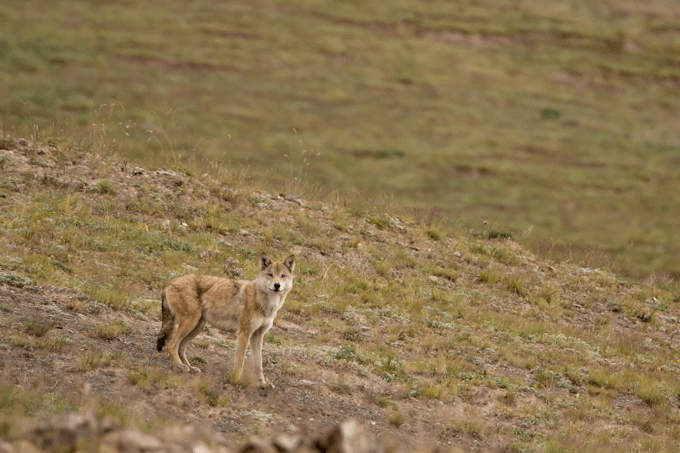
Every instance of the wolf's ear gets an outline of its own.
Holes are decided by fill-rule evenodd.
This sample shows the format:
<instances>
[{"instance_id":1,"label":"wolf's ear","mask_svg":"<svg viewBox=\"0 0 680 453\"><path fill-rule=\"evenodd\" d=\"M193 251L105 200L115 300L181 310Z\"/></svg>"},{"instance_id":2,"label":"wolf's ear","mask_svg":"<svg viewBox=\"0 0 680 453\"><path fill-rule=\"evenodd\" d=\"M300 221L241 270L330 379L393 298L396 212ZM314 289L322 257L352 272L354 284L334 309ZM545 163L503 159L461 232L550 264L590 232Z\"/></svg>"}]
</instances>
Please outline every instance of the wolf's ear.
<instances>
[{"instance_id":1,"label":"wolf's ear","mask_svg":"<svg viewBox=\"0 0 680 453\"><path fill-rule=\"evenodd\" d=\"M295 264L295 257L294 255L290 255L284 262L284 264L291 272L294 270Z\"/></svg>"},{"instance_id":2,"label":"wolf's ear","mask_svg":"<svg viewBox=\"0 0 680 453\"><path fill-rule=\"evenodd\" d=\"M267 253L262 253L261 258L261 269L263 270L269 266L272 262L270 258L265 254Z\"/></svg>"}]
</instances>

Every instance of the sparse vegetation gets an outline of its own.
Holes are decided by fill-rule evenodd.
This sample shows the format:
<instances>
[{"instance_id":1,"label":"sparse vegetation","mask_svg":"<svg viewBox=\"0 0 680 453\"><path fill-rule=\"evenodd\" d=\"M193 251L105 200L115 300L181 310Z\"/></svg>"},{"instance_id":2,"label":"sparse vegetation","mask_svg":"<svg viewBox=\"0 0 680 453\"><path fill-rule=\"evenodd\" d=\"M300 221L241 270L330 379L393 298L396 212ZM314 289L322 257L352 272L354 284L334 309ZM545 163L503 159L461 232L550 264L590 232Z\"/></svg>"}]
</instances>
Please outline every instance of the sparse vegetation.
<instances>
[{"instance_id":1,"label":"sparse vegetation","mask_svg":"<svg viewBox=\"0 0 680 453\"><path fill-rule=\"evenodd\" d=\"M0 283L12 286L21 288L33 284L32 280L24 276L7 273L0 273Z\"/></svg>"},{"instance_id":2,"label":"sparse vegetation","mask_svg":"<svg viewBox=\"0 0 680 453\"><path fill-rule=\"evenodd\" d=\"M0 71L4 75L25 74L4 86L0 106L7 127L28 129L28 142L41 139L58 148L71 144L55 131L25 128L26 117L44 124L60 123L93 125L77 143L124 154L127 161L166 165L164 159L172 159L179 176L201 175L201 165L226 178L229 188L241 176L266 174L271 187L315 193L350 194L359 187L363 198L353 203L358 211L381 204L373 194L390 193L437 237L444 230L439 223L479 226L489 220L479 237L492 241L523 237L545 254L603 265L625 252L620 264L635 274L677 273L677 264L664 257L677 255L674 227L663 213L676 207L672 199L654 203L660 193L677 193L675 179L668 176L679 141L673 119L679 95L672 85L678 74L673 60L678 48L671 38L677 19L673 6L663 1L588 4L571 0L555 8L536 1L518 5L429 3L399 0L387 11L374 2L341 4L300 3L293 12L278 2L265 15L256 3L233 2L221 7L201 1L180 10L193 20L182 36L174 35L178 6L169 4L159 12L153 5L109 5L112 16L126 18L102 31L100 11L85 2L59 6L42 0L29 26L12 13L5 18L12 33ZM117 179L106 175L87 187L108 197L119 189ZM150 213L164 209L162 199L131 202ZM233 231L237 226L217 219L204 225L216 232ZM17 138L2 135L0 149L23 149ZM370 213L370 220L382 228L389 226L389 217ZM294 73L269 69L268 63L305 70ZM235 48L224 44L225 36L245 36ZM240 199L230 190L214 189L223 199ZM90 68L86 77L73 82L82 65ZM78 11L79 27L71 27L73 9ZM249 80L249 91L237 90L241 80ZM42 153L32 153L35 164L46 161ZM171 37L159 45L155 33ZM139 97L138 86L154 86ZM465 62L444 69L443 61ZM164 69L159 75L150 70L154 64ZM322 235L310 239L325 247ZM384 92L393 93L386 109ZM97 46L98 39L107 39L108 47ZM2 171L7 171L11 163L1 160ZM178 82L191 90L177 91ZM590 215L559 215L571 211ZM65 39L49 40L57 32ZM361 109L353 100L360 93ZM307 45L312 36L318 45Z\"/></svg>"},{"instance_id":3,"label":"sparse vegetation","mask_svg":"<svg viewBox=\"0 0 680 453\"><path fill-rule=\"evenodd\" d=\"M345 330L343 334L345 339L355 342L360 340L361 338L361 334L360 329L353 327L352 327L345 329Z\"/></svg>"},{"instance_id":4,"label":"sparse vegetation","mask_svg":"<svg viewBox=\"0 0 680 453\"><path fill-rule=\"evenodd\" d=\"M510 292L525 298L528 296L529 292L527 286L526 280L520 275L510 275L505 278L505 286Z\"/></svg>"},{"instance_id":5,"label":"sparse vegetation","mask_svg":"<svg viewBox=\"0 0 680 453\"><path fill-rule=\"evenodd\" d=\"M100 338L110 341L118 339L122 336L130 332L130 329L127 325L123 320L115 320L111 321L97 324L95 331L96 335Z\"/></svg>"},{"instance_id":6,"label":"sparse vegetation","mask_svg":"<svg viewBox=\"0 0 680 453\"><path fill-rule=\"evenodd\" d=\"M36 322L32 320L28 320L25 325L24 331L28 334L33 336L40 337L44 336L50 329L50 326L39 322Z\"/></svg>"},{"instance_id":7,"label":"sparse vegetation","mask_svg":"<svg viewBox=\"0 0 680 453\"><path fill-rule=\"evenodd\" d=\"M86 351L78 355L78 363L77 367L79 371L84 372L90 371L98 366L102 361L102 354L98 352L92 351Z\"/></svg>"},{"instance_id":8,"label":"sparse vegetation","mask_svg":"<svg viewBox=\"0 0 680 453\"><path fill-rule=\"evenodd\" d=\"M479 281L484 282L488 284L493 286L501 280L501 275L498 271L491 269L486 269L479 274Z\"/></svg>"},{"instance_id":9,"label":"sparse vegetation","mask_svg":"<svg viewBox=\"0 0 680 453\"><path fill-rule=\"evenodd\" d=\"M323 428L330 417L355 416L406 442L416 429L420 440L504 451L675 451L679 437L680 360L676 336L680 308L676 277L680 274L677 218L678 168L678 8L666 1L465 3L398 1L385 8L374 2L226 3L156 4L112 4L96 9L86 2L35 2L28 21L18 0L11 0L0 8L6 33L0 45L0 165L0 436L9 438L29 420L54 413L91 408L122 423L149 429L166 423L163 413L217 427L235 439L288 430L303 423ZM281 255L293 249L301 258L296 287L280 314L281 325L266 337L265 365L278 387L262 397L244 387L229 386L233 339L208 330L193 345L191 362L201 364L202 377L178 373L152 348L160 313L159 290L168 279L190 271L250 279L262 248Z\"/></svg>"},{"instance_id":10,"label":"sparse vegetation","mask_svg":"<svg viewBox=\"0 0 680 453\"><path fill-rule=\"evenodd\" d=\"M394 410L388 415L388 419L389 423L398 428L402 426L406 421L406 417L398 410Z\"/></svg>"},{"instance_id":11,"label":"sparse vegetation","mask_svg":"<svg viewBox=\"0 0 680 453\"><path fill-rule=\"evenodd\" d=\"M621 423L638 436L671 439L680 365L670 335L680 317L672 292L631 282L623 284L612 274L557 263L545 264L510 239L492 240L440 227L441 239L433 240L419 226L392 215L305 207L305 221L285 227L271 225L270 210L279 218L296 218L302 205L259 192L257 200L270 208L240 202L224 215L208 207L213 219L247 219L247 229L270 231L273 254L284 254L296 240L285 231L303 228L298 284L280 315L284 327L266 336L265 365L282 386L326 386L325 399L348 402L365 394L376 410L384 411L383 429L399 431L410 420L421 424L419 412L424 404L463 405L471 412L456 422L440 419L435 437L446 443L457 436L483 443L496 438L509 448L560 447L572 442L595 442L598 434L576 429L588 420ZM176 409L185 412L204 405L237 411L239 386L223 386L233 378L224 357L233 354L234 340L216 337L216 329L209 329L194 342L191 359L207 376L196 380L177 373L147 347L132 347L149 329L156 331L160 314L158 289L170 278L186 272L233 275L238 263L238 276L254 276L258 247L240 221L225 230L205 229L205 222L182 225L187 209L200 211L201 202L213 207L210 188L222 185L219 180L183 178L182 190L203 194L179 209L180 192L163 195L168 212L177 212L169 227L161 213L130 211L125 196L135 177L118 177L114 194L70 193L68 188L43 187L30 179L32 191L12 192L11 197L27 196L25 203L7 203L0 215L7 240L3 244L0 265L13 275L0 289L38 294L61 285L78 289L40 303L19 304L12 298L2 299L3 320L0 343L31 354L61 354L73 361L72 371L92 382L109 375L148 398L173 392L189 392ZM138 423L125 407L130 401L108 398L103 409L130 423ZM146 178L146 193L163 193L159 187L180 187L163 175ZM262 408L248 415L261 430L277 416ZM362 248L353 247L344 236L348 227L336 228L339 221L362 233ZM305 376L327 368L344 377L320 383ZM81 167L96 174L93 179L106 180L111 167L94 158L98 165ZM490 421L474 411L481 400L498 405ZM634 401L615 414L605 409L618 400ZM316 234L328 238L322 251L308 237ZM70 323L88 319L93 323L76 331ZM25 221L37 225L29 235L21 233ZM652 430L626 420L639 420L642 413ZM30 285L17 286L22 274L30 275ZM47 154L40 169L53 168ZM541 411L543 401L549 401L553 412ZM49 233L38 225L47 220L52 225ZM51 265L54 260L67 264L63 267ZM24 314L29 307L37 316Z\"/></svg>"},{"instance_id":12,"label":"sparse vegetation","mask_svg":"<svg viewBox=\"0 0 680 453\"><path fill-rule=\"evenodd\" d=\"M115 188L114 183L110 180L106 179L95 184L91 186L90 190L96 193L101 194L115 195Z\"/></svg>"},{"instance_id":13,"label":"sparse vegetation","mask_svg":"<svg viewBox=\"0 0 680 453\"><path fill-rule=\"evenodd\" d=\"M335 392L341 394L350 394L354 391L352 385L345 381L345 379L341 376L333 385L332 383L331 389Z\"/></svg>"},{"instance_id":14,"label":"sparse vegetation","mask_svg":"<svg viewBox=\"0 0 680 453\"><path fill-rule=\"evenodd\" d=\"M639 385L636 393L639 398L644 402L651 406L657 406L661 404L667 400L667 391L664 389L663 384L656 382L644 382Z\"/></svg>"},{"instance_id":15,"label":"sparse vegetation","mask_svg":"<svg viewBox=\"0 0 680 453\"><path fill-rule=\"evenodd\" d=\"M396 404L391 401L390 401L388 397L379 393L372 393L371 395L371 399L374 403L380 407L384 408L390 406L391 406L396 409Z\"/></svg>"},{"instance_id":16,"label":"sparse vegetation","mask_svg":"<svg viewBox=\"0 0 680 453\"><path fill-rule=\"evenodd\" d=\"M61 351L72 344L72 340L65 336L60 334L56 334L35 338L29 337L23 334L20 334L13 337L12 342L15 346L21 347L27 349L35 349L53 352Z\"/></svg>"},{"instance_id":17,"label":"sparse vegetation","mask_svg":"<svg viewBox=\"0 0 680 453\"><path fill-rule=\"evenodd\" d=\"M197 386L200 398L206 403L211 406L217 406L220 399L218 392L213 389L213 385L210 380L206 379L202 379L198 381Z\"/></svg>"},{"instance_id":18,"label":"sparse vegetation","mask_svg":"<svg viewBox=\"0 0 680 453\"><path fill-rule=\"evenodd\" d=\"M127 372L127 377L130 383L142 390L148 392L156 388L156 389L162 386L167 382L169 378L166 371L154 367L144 366L134 366Z\"/></svg>"},{"instance_id":19,"label":"sparse vegetation","mask_svg":"<svg viewBox=\"0 0 680 453\"><path fill-rule=\"evenodd\" d=\"M434 228L430 228L425 231L425 232L429 238L435 241L438 241L442 239L442 235L440 231Z\"/></svg>"},{"instance_id":20,"label":"sparse vegetation","mask_svg":"<svg viewBox=\"0 0 680 453\"><path fill-rule=\"evenodd\" d=\"M207 360L203 357L198 355L194 355L196 356L193 356L189 359L191 363L195 364L199 363L202 364L207 364Z\"/></svg>"}]
</instances>

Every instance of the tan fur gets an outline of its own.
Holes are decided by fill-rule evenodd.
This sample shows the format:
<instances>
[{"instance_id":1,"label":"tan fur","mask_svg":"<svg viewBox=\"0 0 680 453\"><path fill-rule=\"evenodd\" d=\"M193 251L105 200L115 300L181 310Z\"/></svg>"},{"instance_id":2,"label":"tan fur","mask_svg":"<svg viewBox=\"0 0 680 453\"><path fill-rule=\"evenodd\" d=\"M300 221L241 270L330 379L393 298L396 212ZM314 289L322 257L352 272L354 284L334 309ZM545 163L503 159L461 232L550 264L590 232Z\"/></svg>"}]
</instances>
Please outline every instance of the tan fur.
<instances>
[{"instance_id":1,"label":"tan fur","mask_svg":"<svg viewBox=\"0 0 680 453\"><path fill-rule=\"evenodd\" d=\"M265 253L261 255L261 272L255 280L235 280L219 277L190 274L172 280L162 291L162 324L157 343L157 348L160 353L167 340L167 348L173 362L181 369L200 372L199 369L190 365L185 354L187 344L198 335L207 323L225 331L236 332L237 341L234 371L235 382L241 382L247 346L250 344L260 387L274 387L265 380L262 365L262 347L264 335L271 327L276 316L293 284L294 256L290 256L283 262L272 262Z\"/></svg>"}]
</instances>

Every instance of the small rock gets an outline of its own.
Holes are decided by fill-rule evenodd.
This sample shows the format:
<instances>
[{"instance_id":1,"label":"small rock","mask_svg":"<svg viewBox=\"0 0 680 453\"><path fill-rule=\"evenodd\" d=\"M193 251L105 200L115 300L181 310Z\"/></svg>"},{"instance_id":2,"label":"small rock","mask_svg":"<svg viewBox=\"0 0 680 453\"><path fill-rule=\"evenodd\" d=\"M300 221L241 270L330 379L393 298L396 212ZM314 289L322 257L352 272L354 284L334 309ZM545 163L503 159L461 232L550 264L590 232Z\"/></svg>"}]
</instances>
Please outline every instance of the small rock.
<instances>
[{"instance_id":1,"label":"small rock","mask_svg":"<svg viewBox=\"0 0 680 453\"><path fill-rule=\"evenodd\" d=\"M303 440L300 436L296 435L287 435L283 434L285 435L280 435L275 438L273 443L279 452L293 452L301 446L303 445Z\"/></svg>"},{"instance_id":2,"label":"small rock","mask_svg":"<svg viewBox=\"0 0 680 453\"><path fill-rule=\"evenodd\" d=\"M0 453L13 453L14 450L12 446L8 443L4 441L0 440Z\"/></svg>"},{"instance_id":3,"label":"small rock","mask_svg":"<svg viewBox=\"0 0 680 453\"><path fill-rule=\"evenodd\" d=\"M304 202L299 196L295 195L286 195L280 194L279 197L283 197L285 200L296 203L302 206L306 206Z\"/></svg>"},{"instance_id":4,"label":"small rock","mask_svg":"<svg viewBox=\"0 0 680 453\"><path fill-rule=\"evenodd\" d=\"M256 437L252 437L245 446L244 445L240 451L240 453L277 453L277 450L271 442L266 440L261 439Z\"/></svg>"},{"instance_id":5,"label":"small rock","mask_svg":"<svg viewBox=\"0 0 680 453\"><path fill-rule=\"evenodd\" d=\"M185 263L184 262L181 266L185 271L190 273L194 273L198 271L198 268L187 264Z\"/></svg>"},{"instance_id":6,"label":"small rock","mask_svg":"<svg viewBox=\"0 0 680 453\"><path fill-rule=\"evenodd\" d=\"M14 445L1 441L0 442L0 453L41 453L40 449L39 449L31 442L25 440L21 440L18 442L14 443Z\"/></svg>"},{"instance_id":7,"label":"small rock","mask_svg":"<svg viewBox=\"0 0 680 453\"><path fill-rule=\"evenodd\" d=\"M365 430L359 423L354 420L348 420L336 426L324 437L317 441L317 446L321 447L320 450L329 453L379 453L383 452L383 448L372 435Z\"/></svg>"},{"instance_id":8,"label":"small rock","mask_svg":"<svg viewBox=\"0 0 680 453\"><path fill-rule=\"evenodd\" d=\"M97 422L93 416L78 414L64 414L47 419L24 435L27 440L34 442L37 446L43 450L54 451L75 451L79 438L88 438L94 435L98 429Z\"/></svg>"},{"instance_id":9,"label":"small rock","mask_svg":"<svg viewBox=\"0 0 680 453\"><path fill-rule=\"evenodd\" d=\"M155 434L146 434L134 429L123 428L111 420L98 420L92 415L68 414L49 418L11 443L0 440L0 453L26 453L71 452L79 451L84 446L89 446L91 450L103 453L176 453L182 452L199 453L232 453L236 451L244 453L317 453L321 451L332 453L381 453L385 450L375 436L354 420L346 421L337 425L327 433L320 436L310 436L302 434L281 434L271 440L252 437L241 449L233 450L227 446L227 439L219 434L213 432L211 444L206 444L204 434L189 426L181 427L171 427Z\"/></svg>"},{"instance_id":10,"label":"small rock","mask_svg":"<svg viewBox=\"0 0 680 453\"><path fill-rule=\"evenodd\" d=\"M111 447L116 451L135 453L140 453L150 451L160 450L163 446L160 440L150 435L142 433L138 431L127 429L128 430L115 431L103 437L101 444Z\"/></svg>"},{"instance_id":11,"label":"small rock","mask_svg":"<svg viewBox=\"0 0 680 453\"><path fill-rule=\"evenodd\" d=\"M653 314L653 310L649 307L644 307L643 309L638 312L637 317L639 319L643 322L646 323L650 322L652 319Z\"/></svg>"}]
</instances>

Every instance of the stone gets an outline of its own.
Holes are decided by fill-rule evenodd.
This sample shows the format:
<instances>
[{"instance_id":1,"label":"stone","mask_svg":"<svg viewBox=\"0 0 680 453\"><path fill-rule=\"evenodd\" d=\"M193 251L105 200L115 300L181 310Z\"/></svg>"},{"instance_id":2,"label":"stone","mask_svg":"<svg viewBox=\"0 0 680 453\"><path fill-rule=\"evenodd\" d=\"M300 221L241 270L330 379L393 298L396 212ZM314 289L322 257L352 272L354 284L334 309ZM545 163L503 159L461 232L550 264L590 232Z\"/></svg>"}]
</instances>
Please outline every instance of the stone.
<instances>
[{"instance_id":1,"label":"stone","mask_svg":"<svg viewBox=\"0 0 680 453\"><path fill-rule=\"evenodd\" d=\"M98 425L96 420L92 415L78 414L63 414L48 419L26 433L23 437L32 442L42 450L59 452L66 451L74 451L79 442L79 439L90 439L95 435L98 430Z\"/></svg>"},{"instance_id":2,"label":"stone","mask_svg":"<svg viewBox=\"0 0 680 453\"><path fill-rule=\"evenodd\" d=\"M279 452L287 453L292 452L296 452L304 443L303 438L298 435L278 435L274 440L274 445Z\"/></svg>"},{"instance_id":3,"label":"stone","mask_svg":"<svg viewBox=\"0 0 680 453\"><path fill-rule=\"evenodd\" d=\"M131 428L123 428L111 420L98 420L91 414L66 414L49 418L26 432L18 439L13 439L11 443L0 440L0 453L60 453L92 450L103 453L231 453L235 451L246 453L384 453L384 448L374 435L352 419L339 424L321 436L294 434L282 434L270 439L264 439L253 437L239 449L233 450L227 447L227 439L217 433L202 431L190 426L174 426L153 434L147 434ZM212 437L212 443L205 444L206 435Z\"/></svg>"},{"instance_id":4,"label":"stone","mask_svg":"<svg viewBox=\"0 0 680 453\"><path fill-rule=\"evenodd\" d=\"M241 448L240 453L277 453L277 450L271 442L267 440L261 439L257 437L251 437L247 443Z\"/></svg>"},{"instance_id":5,"label":"stone","mask_svg":"<svg viewBox=\"0 0 680 453\"><path fill-rule=\"evenodd\" d=\"M334 427L328 434L317 441L318 449L327 453L382 453L383 449L376 439L361 426L356 420L350 419Z\"/></svg>"}]
</instances>

